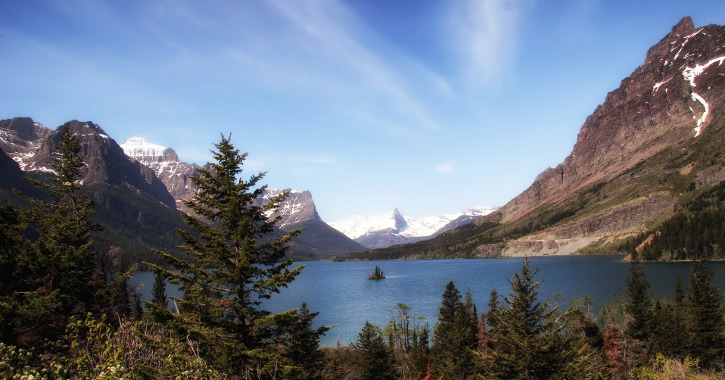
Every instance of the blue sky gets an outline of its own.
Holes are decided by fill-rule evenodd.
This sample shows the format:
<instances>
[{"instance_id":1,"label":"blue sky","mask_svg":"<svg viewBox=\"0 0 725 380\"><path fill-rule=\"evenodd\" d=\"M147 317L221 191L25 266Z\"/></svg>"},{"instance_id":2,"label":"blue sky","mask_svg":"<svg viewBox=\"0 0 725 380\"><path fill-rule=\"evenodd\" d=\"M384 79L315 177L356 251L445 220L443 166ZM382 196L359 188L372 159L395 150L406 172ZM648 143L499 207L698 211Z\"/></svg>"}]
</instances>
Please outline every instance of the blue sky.
<instances>
[{"instance_id":1,"label":"blue sky","mask_svg":"<svg viewBox=\"0 0 725 380\"><path fill-rule=\"evenodd\" d=\"M202 164L211 158L209 151L222 135L231 133L234 145L248 154L246 173L268 171L263 182L272 187L311 190L322 219L332 223L357 214L383 214L397 207L403 214L418 217L455 213L471 206L501 206L529 186L538 173L561 162L570 152L583 121L645 58L646 50L665 36L683 16L691 16L696 26L725 23L725 1L481 0L382 1L278 0L42 1L0 1L0 119L26 115L51 128L73 119L96 122L119 143L135 135L176 150L182 160Z\"/></svg>"}]
</instances>

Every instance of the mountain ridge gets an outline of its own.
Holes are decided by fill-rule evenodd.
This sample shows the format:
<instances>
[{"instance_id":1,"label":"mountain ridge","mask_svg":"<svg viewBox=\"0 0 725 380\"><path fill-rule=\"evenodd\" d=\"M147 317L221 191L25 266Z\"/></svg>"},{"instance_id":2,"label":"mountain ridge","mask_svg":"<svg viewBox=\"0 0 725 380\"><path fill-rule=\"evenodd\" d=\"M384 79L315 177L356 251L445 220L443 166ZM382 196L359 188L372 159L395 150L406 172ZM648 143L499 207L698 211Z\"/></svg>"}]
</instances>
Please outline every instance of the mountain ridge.
<instances>
[{"instance_id":1,"label":"mountain ridge","mask_svg":"<svg viewBox=\"0 0 725 380\"><path fill-rule=\"evenodd\" d=\"M458 213L417 219L403 215L397 208L390 213L376 216L364 215L355 215L347 219L330 224L331 226L357 242L368 248L384 248L392 245L410 243L431 238L443 232L474 220L496 210L496 208L473 207Z\"/></svg>"}]
</instances>

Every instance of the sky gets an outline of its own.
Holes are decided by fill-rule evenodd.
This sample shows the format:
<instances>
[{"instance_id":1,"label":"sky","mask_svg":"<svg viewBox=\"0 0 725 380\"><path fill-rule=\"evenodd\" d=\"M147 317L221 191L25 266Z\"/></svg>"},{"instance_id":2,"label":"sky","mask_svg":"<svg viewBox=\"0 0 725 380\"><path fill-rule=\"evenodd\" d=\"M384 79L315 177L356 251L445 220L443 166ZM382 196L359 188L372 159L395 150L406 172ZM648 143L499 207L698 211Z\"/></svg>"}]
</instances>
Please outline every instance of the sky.
<instances>
[{"instance_id":1,"label":"sky","mask_svg":"<svg viewBox=\"0 0 725 380\"><path fill-rule=\"evenodd\" d=\"M516 0L287 0L238 0L15 1L0 1L0 120L25 115L52 129L70 120L94 121L119 143L134 135L174 149L183 161L202 164L210 160L213 144L228 135L237 149L248 153L243 176L267 172L262 182L274 188L310 190L321 218L328 222L337 222L357 214L380 215L396 209L413 218L451 214L476 206L501 206L526 189L541 171L559 164L571 152L581 125L612 89L644 62L647 49L662 39L683 16L691 16L696 26L725 23L725 1Z\"/></svg>"}]
</instances>

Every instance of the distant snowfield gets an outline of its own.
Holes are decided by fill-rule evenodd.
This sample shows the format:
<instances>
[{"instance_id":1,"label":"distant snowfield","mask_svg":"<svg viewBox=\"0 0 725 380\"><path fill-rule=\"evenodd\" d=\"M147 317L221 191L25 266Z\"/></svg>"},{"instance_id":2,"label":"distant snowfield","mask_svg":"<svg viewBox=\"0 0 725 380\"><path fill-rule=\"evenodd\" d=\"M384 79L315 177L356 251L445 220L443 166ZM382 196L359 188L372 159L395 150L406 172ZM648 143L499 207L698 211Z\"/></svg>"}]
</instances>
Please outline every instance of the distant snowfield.
<instances>
[{"instance_id":1,"label":"distant snowfield","mask_svg":"<svg viewBox=\"0 0 725 380\"><path fill-rule=\"evenodd\" d=\"M365 235L380 232L387 231L393 234L406 237L426 237L434 234L451 222L462 216L484 216L496 210L498 208L486 207L476 207L454 214L429 217L418 219L402 215L397 209L390 213L376 216L362 215L355 215L349 219L329 224L334 228L341 232L352 239L356 239Z\"/></svg>"}]
</instances>

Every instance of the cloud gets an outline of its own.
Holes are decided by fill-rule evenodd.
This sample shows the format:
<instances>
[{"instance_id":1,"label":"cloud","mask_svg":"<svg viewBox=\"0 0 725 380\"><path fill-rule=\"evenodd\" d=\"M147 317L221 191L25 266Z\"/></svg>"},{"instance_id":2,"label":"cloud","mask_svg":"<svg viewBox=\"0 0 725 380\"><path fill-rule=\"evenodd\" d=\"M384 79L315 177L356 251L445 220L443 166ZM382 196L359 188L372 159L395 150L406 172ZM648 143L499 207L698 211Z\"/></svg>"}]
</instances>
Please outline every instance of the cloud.
<instances>
[{"instance_id":1,"label":"cloud","mask_svg":"<svg viewBox=\"0 0 725 380\"><path fill-rule=\"evenodd\" d=\"M404 125L408 134L441 129L434 117L430 114L425 98L429 93L447 97L450 90L446 80L391 46L384 37L376 33L352 11L337 1L322 0L309 2L304 1L270 1L278 18L272 20L275 30L269 31L276 37L266 41L267 45L252 46L229 52L240 62L264 73L263 77L273 86L283 86L287 92L291 83L307 96L311 94L318 97L331 108L353 117L362 114L378 115L396 125ZM366 120L358 120L362 125Z\"/></svg>"},{"instance_id":2,"label":"cloud","mask_svg":"<svg viewBox=\"0 0 725 380\"><path fill-rule=\"evenodd\" d=\"M464 76L470 83L476 86L486 85L504 75L516 56L518 45L518 31L523 15L529 7L530 0L452 0L449 10L450 40L462 61L461 64Z\"/></svg>"},{"instance_id":3,"label":"cloud","mask_svg":"<svg viewBox=\"0 0 725 380\"><path fill-rule=\"evenodd\" d=\"M442 163L436 166L435 167L436 172L441 173L448 173L452 171L454 167L454 163L452 162L445 162L447 163Z\"/></svg>"}]
</instances>

